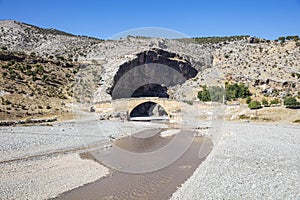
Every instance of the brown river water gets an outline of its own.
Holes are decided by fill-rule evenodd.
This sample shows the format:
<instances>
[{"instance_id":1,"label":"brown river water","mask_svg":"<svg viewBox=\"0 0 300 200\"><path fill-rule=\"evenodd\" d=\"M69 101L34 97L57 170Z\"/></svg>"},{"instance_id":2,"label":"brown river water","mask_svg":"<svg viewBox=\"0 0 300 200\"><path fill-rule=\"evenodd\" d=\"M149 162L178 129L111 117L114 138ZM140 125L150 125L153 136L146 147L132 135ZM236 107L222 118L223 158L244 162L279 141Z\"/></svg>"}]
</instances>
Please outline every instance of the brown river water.
<instances>
[{"instance_id":1,"label":"brown river water","mask_svg":"<svg viewBox=\"0 0 300 200\"><path fill-rule=\"evenodd\" d=\"M155 171L143 173L131 173L120 171L110 168L111 174L107 177L98 180L94 182L61 194L57 199L62 200L112 200L160 200L169 199L179 186L188 179L205 158L200 159L198 155L202 144L205 142L205 147L201 149L202 153L207 154L212 150L212 142L208 138L200 137L193 137L191 144L183 154L183 155L174 162L163 168ZM114 145L131 152L151 152L161 148L169 144L175 136L165 137L161 137L160 134L155 134L150 137L124 137L114 142ZM98 152L84 153L82 157L90 159L96 157ZM183 145L185 138L184 136L177 141L176 145Z\"/></svg>"}]
</instances>

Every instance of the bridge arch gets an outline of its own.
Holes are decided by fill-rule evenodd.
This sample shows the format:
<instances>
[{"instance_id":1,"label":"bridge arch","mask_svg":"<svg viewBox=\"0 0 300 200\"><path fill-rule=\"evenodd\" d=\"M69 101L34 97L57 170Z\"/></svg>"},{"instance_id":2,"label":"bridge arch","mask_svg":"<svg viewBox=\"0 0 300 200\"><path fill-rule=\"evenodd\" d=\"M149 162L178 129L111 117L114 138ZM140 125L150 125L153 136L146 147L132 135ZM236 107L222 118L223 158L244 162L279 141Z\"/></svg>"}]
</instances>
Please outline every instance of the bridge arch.
<instances>
[{"instance_id":1,"label":"bridge arch","mask_svg":"<svg viewBox=\"0 0 300 200\"><path fill-rule=\"evenodd\" d=\"M135 107L131 109L130 113L129 111L129 116L132 117L142 117L159 116L168 116L168 114L166 110L159 104L155 102L151 101L146 101L144 102L139 104Z\"/></svg>"},{"instance_id":2,"label":"bridge arch","mask_svg":"<svg viewBox=\"0 0 300 200\"><path fill-rule=\"evenodd\" d=\"M177 101L163 98L151 97L147 97L149 98L134 98L128 99L127 105L127 109L129 116L135 108L144 103L148 102L152 102L152 103L162 107L162 108L170 120L171 119L178 117L176 115L181 112L181 103Z\"/></svg>"}]
</instances>

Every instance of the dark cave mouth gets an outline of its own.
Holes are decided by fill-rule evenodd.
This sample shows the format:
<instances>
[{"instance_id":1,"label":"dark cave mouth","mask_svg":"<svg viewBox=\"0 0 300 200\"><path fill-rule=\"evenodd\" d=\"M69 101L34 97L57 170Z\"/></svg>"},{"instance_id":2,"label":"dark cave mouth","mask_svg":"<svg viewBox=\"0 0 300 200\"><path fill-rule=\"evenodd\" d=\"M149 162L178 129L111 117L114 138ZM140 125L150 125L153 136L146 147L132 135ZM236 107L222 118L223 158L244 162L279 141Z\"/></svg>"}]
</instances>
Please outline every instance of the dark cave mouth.
<instances>
[{"instance_id":1,"label":"dark cave mouth","mask_svg":"<svg viewBox=\"0 0 300 200\"><path fill-rule=\"evenodd\" d=\"M177 54L159 49L151 49L137 54L135 59L124 63L120 65L118 70L113 79L113 83L111 87L107 89L107 93L111 95L112 99L130 98L147 97L169 98L169 94L167 92L169 87L182 84L187 80L196 76L198 72L191 64L189 61Z\"/></svg>"},{"instance_id":2,"label":"dark cave mouth","mask_svg":"<svg viewBox=\"0 0 300 200\"><path fill-rule=\"evenodd\" d=\"M169 98L169 94L167 93L168 89L166 86L163 86L159 84L147 84L145 85L144 85L135 90L131 97L135 98L142 97L154 97L165 98Z\"/></svg>"}]
</instances>

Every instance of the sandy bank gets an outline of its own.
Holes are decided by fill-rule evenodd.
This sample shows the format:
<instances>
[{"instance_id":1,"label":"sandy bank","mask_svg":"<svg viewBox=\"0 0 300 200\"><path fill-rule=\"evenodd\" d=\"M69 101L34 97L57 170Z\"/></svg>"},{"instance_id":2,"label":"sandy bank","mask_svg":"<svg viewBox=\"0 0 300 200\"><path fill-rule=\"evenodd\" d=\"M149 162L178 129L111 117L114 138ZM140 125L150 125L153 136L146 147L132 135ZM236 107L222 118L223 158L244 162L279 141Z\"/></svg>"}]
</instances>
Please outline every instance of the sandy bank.
<instances>
[{"instance_id":1,"label":"sandy bank","mask_svg":"<svg viewBox=\"0 0 300 200\"><path fill-rule=\"evenodd\" d=\"M26 160L15 162L4 163L0 164L1 169L0 180L0 189L1 199L46 199L53 198L64 192L80 186L97 180L109 174L109 170L98 163L91 160L83 159L82 160L78 154L67 154L65 155L60 155L53 157L41 157L37 159Z\"/></svg>"}]
</instances>

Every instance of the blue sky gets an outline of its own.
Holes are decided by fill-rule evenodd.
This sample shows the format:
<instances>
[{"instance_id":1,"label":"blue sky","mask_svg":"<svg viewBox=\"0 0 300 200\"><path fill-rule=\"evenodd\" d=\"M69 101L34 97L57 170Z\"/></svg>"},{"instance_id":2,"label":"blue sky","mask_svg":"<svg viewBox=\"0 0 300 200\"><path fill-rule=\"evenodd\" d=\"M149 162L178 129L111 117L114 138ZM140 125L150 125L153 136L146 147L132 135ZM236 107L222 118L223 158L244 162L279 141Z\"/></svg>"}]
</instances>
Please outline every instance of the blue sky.
<instances>
[{"instance_id":1,"label":"blue sky","mask_svg":"<svg viewBox=\"0 0 300 200\"><path fill-rule=\"evenodd\" d=\"M0 0L0 19L12 19L46 28L54 28L78 35L85 35L105 39L110 38L111 36L130 29L146 27L158 27L176 30L190 37L201 36L219 36L242 35L249 35L271 39L275 39L279 36L285 35L300 35L300 0L254 0L250 1L242 0L187 0L183 1L169 0L150 0L146 1L140 0L125 0L121 1L111 0L68 0Z\"/></svg>"}]
</instances>

